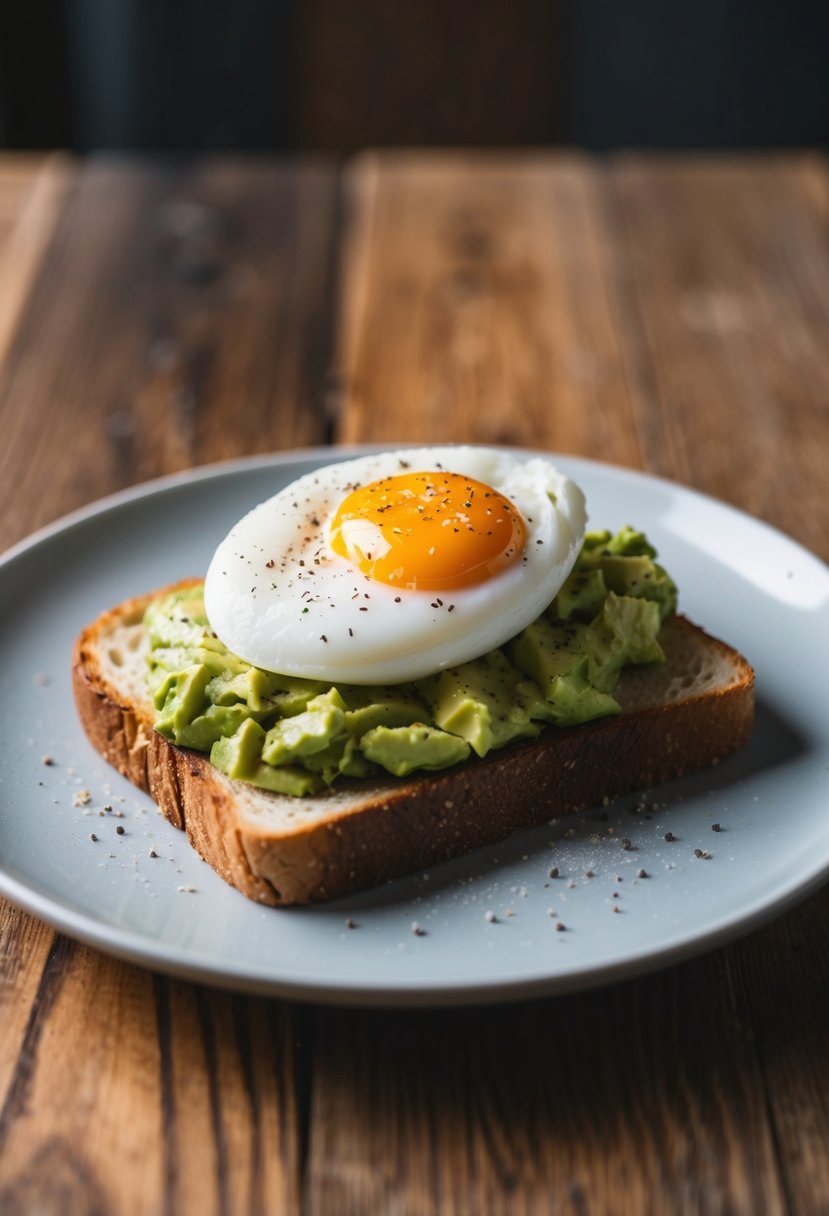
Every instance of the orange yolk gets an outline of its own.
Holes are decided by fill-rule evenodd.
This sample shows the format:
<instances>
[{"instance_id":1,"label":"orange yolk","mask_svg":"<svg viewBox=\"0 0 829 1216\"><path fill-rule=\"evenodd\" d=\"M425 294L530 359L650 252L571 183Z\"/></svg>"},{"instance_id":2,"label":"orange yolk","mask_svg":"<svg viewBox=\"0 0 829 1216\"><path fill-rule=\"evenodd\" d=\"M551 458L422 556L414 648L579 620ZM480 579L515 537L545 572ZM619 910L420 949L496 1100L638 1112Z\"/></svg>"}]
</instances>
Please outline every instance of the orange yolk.
<instances>
[{"instance_id":1,"label":"orange yolk","mask_svg":"<svg viewBox=\"0 0 829 1216\"><path fill-rule=\"evenodd\" d=\"M330 528L330 547L369 577L396 586L420 590L456 589L483 583L520 559L526 543L526 528L519 511L505 496L483 483L460 474L441 472L411 472L390 476L353 490L340 504Z\"/></svg>"}]
</instances>

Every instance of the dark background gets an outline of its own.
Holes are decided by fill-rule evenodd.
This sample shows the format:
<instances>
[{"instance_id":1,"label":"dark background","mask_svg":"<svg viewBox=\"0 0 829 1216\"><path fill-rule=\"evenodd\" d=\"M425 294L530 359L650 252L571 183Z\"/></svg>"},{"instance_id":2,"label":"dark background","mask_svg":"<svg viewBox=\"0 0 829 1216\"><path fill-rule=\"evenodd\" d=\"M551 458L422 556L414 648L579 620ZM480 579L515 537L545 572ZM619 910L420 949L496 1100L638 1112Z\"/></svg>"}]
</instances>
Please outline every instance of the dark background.
<instances>
[{"instance_id":1,"label":"dark background","mask_svg":"<svg viewBox=\"0 0 829 1216\"><path fill-rule=\"evenodd\" d=\"M322 149L347 153L368 145L575 145L598 151L621 146L711 148L822 145L829 143L829 0L492 0L0 0L0 147L21 148L272 151Z\"/></svg>"}]
</instances>

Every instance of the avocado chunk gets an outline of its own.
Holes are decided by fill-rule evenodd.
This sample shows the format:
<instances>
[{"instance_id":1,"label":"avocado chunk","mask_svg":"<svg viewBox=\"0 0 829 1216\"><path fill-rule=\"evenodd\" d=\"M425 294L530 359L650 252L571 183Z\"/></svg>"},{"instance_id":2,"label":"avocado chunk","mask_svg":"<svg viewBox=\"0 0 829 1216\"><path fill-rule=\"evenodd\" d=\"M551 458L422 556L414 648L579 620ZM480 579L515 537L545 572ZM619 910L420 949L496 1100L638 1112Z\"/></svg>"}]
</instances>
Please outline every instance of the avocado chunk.
<instances>
[{"instance_id":1,"label":"avocado chunk","mask_svg":"<svg viewBox=\"0 0 829 1216\"><path fill-rule=\"evenodd\" d=\"M544 717L561 725L572 725L621 712L618 703L606 692L596 688L591 679L591 659L586 647L591 625L562 624L540 619L525 629L509 646L509 655L515 665L529 676L542 690L546 703Z\"/></svg>"},{"instance_id":2,"label":"avocado chunk","mask_svg":"<svg viewBox=\"0 0 829 1216\"><path fill-rule=\"evenodd\" d=\"M289 677L248 666L244 670L236 672L224 663L208 685L207 694L212 701L221 704L245 703L254 714L266 717L292 716L305 710L310 700L325 691L327 686L321 682Z\"/></svg>"},{"instance_id":3,"label":"avocado chunk","mask_svg":"<svg viewBox=\"0 0 829 1216\"><path fill-rule=\"evenodd\" d=\"M428 703L437 726L466 740L478 756L483 757L491 750L520 738L531 738L538 735L540 728L531 718L531 710L543 701L540 690L514 668L503 652L496 650L480 659L469 662L423 681L418 685Z\"/></svg>"},{"instance_id":4,"label":"avocado chunk","mask_svg":"<svg viewBox=\"0 0 829 1216\"><path fill-rule=\"evenodd\" d=\"M320 681L282 675L274 675L275 684L268 698L270 708L282 717L291 717L305 711L313 698L325 692L329 686Z\"/></svg>"},{"instance_id":5,"label":"avocado chunk","mask_svg":"<svg viewBox=\"0 0 829 1216\"><path fill-rule=\"evenodd\" d=\"M646 556L652 559L656 557L656 549L650 544L643 532L626 525L606 541L604 546L609 553L625 556L634 557Z\"/></svg>"},{"instance_id":6,"label":"avocado chunk","mask_svg":"<svg viewBox=\"0 0 829 1216\"><path fill-rule=\"evenodd\" d=\"M236 705L225 706L212 701L209 695L211 679L210 670L205 663L185 669L176 675L168 673L157 694L156 701L162 700L161 712L154 727L157 731L178 745L208 752L214 742L226 735L234 733L250 713L244 706Z\"/></svg>"},{"instance_id":7,"label":"avocado chunk","mask_svg":"<svg viewBox=\"0 0 829 1216\"><path fill-rule=\"evenodd\" d=\"M202 710L206 703L206 689L212 674L206 664L193 664L174 674L170 674L156 693L156 707L162 712L154 727L162 734L175 742L179 742L178 735Z\"/></svg>"},{"instance_id":8,"label":"avocado chunk","mask_svg":"<svg viewBox=\"0 0 829 1216\"><path fill-rule=\"evenodd\" d=\"M471 749L464 740L439 729L422 724L413 724L408 726L392 727L379 726L367 732L361 739L361 749L368 760L379 765L396 776L405 776L416 769L437 770L450 766L468 758Z\"/></svg>"},{"instance_id":9,"label":"avocado chunk","mask_svg":"<svg viewBox=\"0 0 829 1216\"><path fill-rule=\"evenodd\" d=\"M572 618L589 621L600 611L608 590L602 568L596 567L591 568L582 562L577 564L557 594L550 609L550 614L553 619L568 620Z\"/></svg>"},{"instance_id":10,"label":"avocado chunk","mask_svg":"<svg viewBox=\"0 0 829 1216\"><path fill-rule=\"evenodd\" d=\"M195 717L192 722L177 729L175 741L178 745L201 751L208 752L216 741L235 732L248 718L244 706L224 707L210 704L203 712Z\"/></svg>"},{"instance_id":11,"label":"avocado chunk","mask_svg":"<svg viewBox=\"0 0 829 1216\"><path fill-rule=\"evenodd\" d=\"M620 596L640 598L655 602L659 608L661 621L676 608L676 586L665 571L648 556L611 556L602 558L601 569L607 588Z\"/></svg>"},{"instance_id":12,"label":"avocado chunk","mask_svg":"<svg viewBox=\"0 0 829 1216\"><path fill-rule=\"evenodd\" d=\"M377 771L377 766L371 763L361 752L358 739L351 735L343 733L334 738L328 746L320 751L302 758L303 767L321 776L326 785L331 785L339 775L357 778L364 778Z\"/></svg>"},{"instance_id":13,"label":"avocado chunk","mask_svg":"<svg viewBox=\"0 0 829 1216\"><path fill-rule=\"evenodd\" d=\"M346 707L344 723L347 732L358 739L377 726L396 727L427 721L429 716L426 704L410 684L394 686L380 687L348 685L340 688Z\"/></svg>"},{"instance_id":14,"label":"avocado chunk","mask_svg":"<svg viewBox=\"0 0 829 1216\"><path fill-rule=\"evenodd\" d=\"M230 777L242 779L260 762L262 749L265 738L265 732L261 726L252 719L246 719L233 734L216 741L210 751L211 762Z\"/></svg>"},{"instance_id":15,"label":"avocado chunk","mask_svg":"<svg viewBox=\"0 0 829 1216\"><path fill-rule=\"evenodd\" d=\"M151 602L148 606L144 616L144 624L148 632L151 648L176 647L190 647L198 645L208 625L204 609L203 588L199 585L178 590Z\"/></svg>"},{"instance_id":16,"label":"avocado chunk","mask_svg":"<svg viewBox=\"0 0 829 1216\"><path fill-rule=\"evenodd\" d=\"M664 661L664 653L657 639L660 624L659 607L654 601L619 595L610 592L600 612L585 635L585 647L589 655L591 682L601 691L610 693L614 689L624 664L639 664Z\"/></svg>"},{"instance_id":17,"label":"avocado chunk","mask_svg":"<svg viewBox=\"0 0 829 1216\"><path fill-rule=\"evenodd\" d=\"M252 719L247 718L234 734L217 740L210 750L211 764L229 776L274 792L296 796L308 796L318 792L322 787L322 782L318 776L298 767L292 766L274 768L261 761L261 752L265 737L264 729Z\"/></svg>"},{"instance_id":18,"label":"avocado chunk","mask_svg":"<svg viewBox=\"0 0 829 1216\"><path fill-rule=\"evenodd\" d=\"M306 797L315 795L325 787L321 778L303 767L295 766L281 766L277 768L260 762L243 779L249 783L266 790L295 797Z\"/></svg>"},{"instance_id":19,"label":"avocado chunk","mask_svg":"<svg viewBox=\"0 0 829 1216\"><path fill-rule=\"evenodd\" d=\"M262 750L262 758L267 764L276 766L300 762L327 748L344 727L345 703L335 687L309 700L307 709L299 714L279 720L267 733Z\"/></svg>"},{"instance_id":20,"label":"avocado chunk","mask_svg":"<svg viewBox=\"0 0 829 1216\"><path fill-rule=\"evenodd\" d=\"M255 713L264 713L273 708L271 699L280 681L280 677L254 667L250 667L245 671L235 674L226 670L213 677L207 689L207 694L214 703L228 705L242 703L246 705Z\"/></svg>"},{"instance_id":21,"label":"avocado chunk","mask_svg":"<svg viewBox=\"0 0 829 1216\"><path fill-rule=\"evenodd\" d=\"M582 547L582 551L579 558L581 560L592 551L596 549L606 549L612 538L613 534L608 530L588 530L585 534Z\"/></svg>"},{"instance_id":22,"label":"avocado chunk","mask_svg":"<svg viewBox=\"0 0 829 1216\"><path fill-rule=\"evenodd\" d=\"M555 619L568 619L572 616L589 621L602 607L601 586L620 595L652 600L659 605L660 617L663 622L677 607L677 588L667 572L654 561L657 552L641 532L626 526L614 536L607 532L589 533L573 570L551 606L550 615Z\"/></svg>"}]
</instances>

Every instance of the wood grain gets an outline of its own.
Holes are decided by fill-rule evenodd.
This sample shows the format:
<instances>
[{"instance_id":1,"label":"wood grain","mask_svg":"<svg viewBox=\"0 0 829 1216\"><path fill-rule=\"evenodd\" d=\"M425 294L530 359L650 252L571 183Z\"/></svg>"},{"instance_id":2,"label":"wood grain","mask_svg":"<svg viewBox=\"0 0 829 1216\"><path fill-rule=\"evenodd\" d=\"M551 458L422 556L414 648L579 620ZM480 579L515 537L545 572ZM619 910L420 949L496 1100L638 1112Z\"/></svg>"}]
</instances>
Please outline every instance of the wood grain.
<instances>
[{"instance_id":1,"label":"wood grain","mask_svg":"<svg viewBox=\"0 0 829 1216\"><path fill-rule=\"evenodd\" d=\"M2 1167L1 1211L179 1212L290 1211L297 1199L298 1151L291 1011L153 977L149 971L115 962L57 936L44 970L27 1035L0 1116Z\"/></svg>"},{"instance_id":2,"label":"wood grain","mask_svg":"<svg viewBox=\"0 0 829 1216\"><path fill-rule=\"evenodd\" d=\"M606 1211L625 1216L664 1212L784 1213L787 1209L775 1171L774 1148L765 1116L761 1080L752 1043L733 1014L726 954L639 982L615 986L602 992L507 1008L452 1013L388 1016L318 1013L317 1066L310 1148L310 1210L315 1213L402 1211L409 1213L548 1213L559 1216Z\"/></svg>"},{"instance_id":3,"label":"wood grain","mask_svg":"<svg viewBox=\"0 0 829 1216\"><path fill-rule=\"evenodd\" d=\"M5 543L58 514L127 484L212 460L318 442L325 438L333 228L336 205L336 171L329 163L312 161L293 171L273 164L223 162L200 168L174 162L150 168L128 162L94 162L73 180L51 245L43 258L0 373L0 425L6 441L0 450L0 515Z\"/></svg>"},{"instance_id":4,"label":"wood grain","mask_svg":"<svg viewBox=\"0 0 829 1216\"><path fill-rule=\"evenodd\" d=\"M0 280L4 284L0 296L0 365L5 356L17 323L19 312L25 302L30 284L51 236L71 173L71 161L66 157L55 155L44 159L31 157L10 158L0 163Z\"/></svg>"},{"instance_id":5,"label":"wood grain","mask_svg":"<svg viewBox=\"0 0 829 1216\"><path fill-rule=\"evenodd\" d=\"M764 1079L764 1098L779 1160L789 1211L808 1213L829 1211L829 1164L826 1159L829 1142L829 1054L826 1050L826 1020L829 1007L829 894L825 889L791 913L775 922L769 929L746 940L734 954L734 1007L736 1016L752 1038Z\"/></svg>"},{"instance_id":6,"label":"wood grain","mask_svg":"<svg viewBox=\"0 0 829 1216\"><path fill-rule=\"evenodd\" d=\"M829 428L829 247L824 212L804 204L803 179L825 198L826 171L781 172L781 163L766 158L754 161L690 160L641 163L623 160L611 169L606 211L618 258L614 284L626 375L637 403L637 426L646 467L726 499L786 530L811 548L829 557L829 521L824 490Z\"/></svg>"},{"instance_id":7,"label":"wood grain","mask_svg":"<svg viewBox=\"0 0 829 1216\"><path fill-rule=\"evenodd\" d=\"M640 464L637 432L608 294L610 248L601 221L601 174L592 164L578 159L392 155L361 160L352 170L346 193L351 225L346 250L340 357L346 388L346 406L338 435L343 441L473 441L536 446L595 454L627 464Z\"/></svg>"}]
</instances>

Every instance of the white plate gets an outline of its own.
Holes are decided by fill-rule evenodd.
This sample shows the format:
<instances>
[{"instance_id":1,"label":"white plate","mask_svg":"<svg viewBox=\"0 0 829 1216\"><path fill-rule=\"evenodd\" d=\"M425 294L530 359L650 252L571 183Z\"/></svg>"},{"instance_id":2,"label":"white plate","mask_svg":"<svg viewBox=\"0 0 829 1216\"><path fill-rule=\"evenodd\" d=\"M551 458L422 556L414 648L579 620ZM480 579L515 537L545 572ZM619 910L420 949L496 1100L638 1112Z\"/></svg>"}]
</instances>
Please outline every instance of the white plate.
<instances>
[{"instance_id":1,"label":"white plate","mask_svg":"<svg viewBox=\"0 0 829 1216\"><path fill-rule=\"evenodd\" d=\"M16 547L0 563L0 893L70 935L123 957L175 974L234 988L341 1004L411 1005L475 1003L568 991L652 970L747 932L816 888L829 874L829 570L817 559L774 530L722 504L675 485L612 467L562 457L557 461L586 491L593 524L615 528L629 521L646 530L680 586L684 612L741 649L756 666L759 704L756 732L748 748L719 767L649 793L647 814L634 814L635 797L515 838L457 861L330 905L283 911L258 907L224 884L143 796L100 761L75 721L68 666L74 637L105 606L205 569L216 542L245 510L319 464L343 458L342 450L324 449L219 466L140 487L83 510ZM72 805L81 789L91 792L88 807ZM427 931L422 937L411 933L413 920Z\"/></svg>"}]
</instances>

